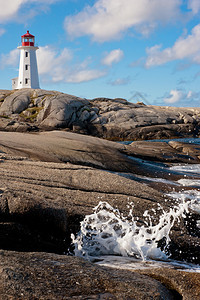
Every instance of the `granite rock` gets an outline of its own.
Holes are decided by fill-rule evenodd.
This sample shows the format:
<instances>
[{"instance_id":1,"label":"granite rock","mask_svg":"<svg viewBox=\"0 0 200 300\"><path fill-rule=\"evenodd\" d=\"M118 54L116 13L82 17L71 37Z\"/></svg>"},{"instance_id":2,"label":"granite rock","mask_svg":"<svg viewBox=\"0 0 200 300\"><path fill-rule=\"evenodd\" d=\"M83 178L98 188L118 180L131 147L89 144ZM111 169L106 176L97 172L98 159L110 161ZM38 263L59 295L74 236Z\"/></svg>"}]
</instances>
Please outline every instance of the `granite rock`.
<instances>
[{"instance_id":1,"label":"granite rock","mask_svg":"<svg viewBox=\"0 0 200 300\"><path fill-rule=\"evenodd\" d=\"M183 292L180 294L167 287L157 280L147 275L140 274L135 272L107 268L95 265L76 257L52 254L44 253L24 253L5 251L0 251L0 293L1 299L106 299L113 299L117 300L124 299L159 299L172 300L176 299L177 294L191 295L194 300L198 299L199 290L196 286L195 292L187 286L184 282L178 287ZM199 277L196 278L195 283L199 282ZM171 281L174 279L172 275ZM183 299L190 299L186 297Z\"/></svg>"},{"instance_id":2,"label":"granite rock","mask_svg":"<svg viewBox=\"0 0 200 300\"><path fill-rule=\"evenodd\" d=\"M51 130L59 128L100 137L112 140L130 140L159 139L192 136L198 136L200 131L200 108L180 108L145 105L142 103L132 103L120 98L113 99L105 98L98 98L89 100L70 95L55 91L51 91L28 89L11 91L0 90L0 119L6 118L20 122L27 123L27 130ZM6 126L6 119L0 125L1 130L11 130L16 131L16 126Z\"/></svg>"},{"instance_id":3,"label":"granite rock","mask_svg":"<svg viewBox=\"0 0 200 300\"><path fill-rule=\"evenodd\" d=\"M0 108L0 114L4 116L9 116L13 114L19 114L26 109L27 109L30 103L30 97L31 91L23 90L24 91L19 90L21 91L12 92L9 96L8 95L5 99L2 104Z\"/></svg>"},{"instance_id":4,"label":"granite rock","mask_svg":"<svg viewBox=\"0 0 200 300\"><path fill-rule=\"evenodd\" d=\"M0 178L1 186L1 206L0 210L3 219L2 230L9 230L11 239L4 239L3 243L16 246L15 242L21 231L21 246L18 242L19 249L26 247L35 251L35 244L40 249L61 253L68 249L70 241L70 233L78 231L80 221L86 214L90 214L99 201L108 201L113 207L117 207L123 213L128 214L127 205L132 201L135 209L134 216L139 218L143 222L143 214L145 210L155 209L158 203L167 209L174 203L172 199L164 196L163 192L170 192L170 184L148 184L146 176L177 180L183 178L181 174L165 169L162 164L149 167L144 161L137 158L144 154L144 143L141 148L132 146L128 146L92 137L65 132L55 131L30 134L24 133L1 132L0 141L1 160L0 164L1 168ZM188 215L186 221L172 231L171 251L174 257L180 259L180 255L190 261L198 261L200 250L199 239L194 237L188 230L190 222L198 235L198 230L195 224L197 216L193 213ZM161 155L157 146L157 162ZM163 144L160 145L160 152L162 154ZM159 219L159 211L155 220ZM175 150L171 148L173 156ZM181 232L180 237L176 236ZM175 189L172 184L171 189ZM37 219L37 223L33 220Z\"/></svg>"},{"instance_id":5,"label":"granite rock","mask_svg":"<svg viewBox=\"0 0 200 300\"><path fill-rule=\"evenodd\" d=\"M92 213L94 207L101 201L105 201L127 216L129 212L128 204L134 203L133 217L138 218L138 224L144 224L144 211L153 209L157 211L153 221L156 225L161 211L157 209L159 203L167 212L176 202L163 193L170 190L170 183L152 186L140 176L155 176L155 170L146 165L144 159L148 157L153 160L159 162L157 169L157 176L163 176L167 179L176 179L181 178L180 174L165 172L160 158L165 155L166 163L174 160L174 158L188 160L192 157L197 161L199 156L199 148L191 144L188 149L184 143L180 144L152 143L151 152L149 148L149 142L135 142L131 145L125 145L92 137L67 132L55 131L50 132L30 133L0 132L0 242L1 246L0 257L0 298L5 299L142 299L199 299L200 292L199 273L190 273L179 270L166 268L129 271L101 267L77 257L67 256L68 250L72 251L70 233L76 234L80 228L80 222L86 214ZM199 240L200 234L195 222L199 217L194 212L190 211L186 218L174 224L171 234L171 243L169 249L173 258L199 263L200 244ZM178 154L183 153L182 159Z\"/></svg>"}]
</instances>

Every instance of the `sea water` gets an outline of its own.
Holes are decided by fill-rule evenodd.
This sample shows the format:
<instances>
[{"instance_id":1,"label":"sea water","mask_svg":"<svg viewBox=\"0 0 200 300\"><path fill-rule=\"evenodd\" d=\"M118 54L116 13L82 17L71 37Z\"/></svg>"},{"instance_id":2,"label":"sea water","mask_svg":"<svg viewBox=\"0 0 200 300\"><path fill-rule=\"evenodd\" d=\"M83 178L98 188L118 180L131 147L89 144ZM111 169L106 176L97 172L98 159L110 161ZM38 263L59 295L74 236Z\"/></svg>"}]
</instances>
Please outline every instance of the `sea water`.
<instances>
[{"instance_id":1,"label":"sea water","mask_svg":"<svg viewBox=\"0 0 200 300\"><path fill-rule=\"evenodd\" d=\"M200 266L197 265L174 261L170 259L167 247L170 241L169 233L175 222L179 222L181 218L185 218L187 212L191 209L200 215L200 190L197 188L200 187L200 180L196 179L192 179L192 175L200 176L200 165L173 165L170 169L183 174L183 178L173 183L183 187L182 192L172 192L167 195L175 199L178 204L166 211L158 204L158 209L160 217L156 225L153 221L153 215L157 213L155 209L151 211L144 211L144 224L139 226L137 220L133 216L134 205L129 202L129 215L125 217L120 213L118 209L114 208L107 202L101 202L94 208L94 212L90 215L87 215L81 223L80 231L76 237L72 234L72 239L74 246L74 251L75 255L83 257L88 260L95 261L99 264L117 268L132 269L137 269L153 267L170 267L182 269L195 272L200 272ZM165 239L165 248L159 249L159 241ZM184 179L186 174L190 174L190 179ZM191 190L184 190L184 187L192 187ZM197 227L200 228L200 220L197 220ZM156 181L156 178L148 178L148 180ZM162 178L157 178L157 182L162 182Z\"/></svg>"},{"instance_id":2,"label":"sea water","mask_svg":"<svg viewBox=\"0 0 200 300\"><path fill-rule=\"evenodd\" d=\"M152 219L154 218L146 210L143 215L145 219L145 224L141 226L137 225L137 220L134 219L132 212L133 208L131 208L128 217L124 217L121 213L106 202L100 202L94 209L94 213L85 217L85 218L81 223L81 230L77 237L73 237L73 241L75 245L75 253L76 255L88 258L92 256L111 255L130 256L144 260L151 259L167 260L167 255L165 250L161 251L158 247L158 242L164 238L167 247L170 240L169 235L171 229L175 221L179 221L179 217L185 217L185 212L188 212L188 202L184 202L184 197L182 203L172 208L167 212L162 209L162 213L157 224L153 225Z\"/></svg>"}]
</instances>

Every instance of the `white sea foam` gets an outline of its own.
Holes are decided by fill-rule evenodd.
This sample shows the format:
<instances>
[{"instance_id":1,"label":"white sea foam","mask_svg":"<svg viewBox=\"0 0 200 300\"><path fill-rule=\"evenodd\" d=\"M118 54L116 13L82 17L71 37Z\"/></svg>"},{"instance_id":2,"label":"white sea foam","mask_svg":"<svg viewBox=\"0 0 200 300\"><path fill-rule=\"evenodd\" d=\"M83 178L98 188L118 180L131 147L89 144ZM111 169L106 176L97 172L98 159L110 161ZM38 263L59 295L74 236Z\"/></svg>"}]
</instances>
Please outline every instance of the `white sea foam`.
<instances>
[{"instance_id":1,"label":"white sea foam","mask_svg":"<svg viewBox=\"0 0 200 300\"><path fill-rule=\"evenodd\" d=\"M198 213L200 214L200 191L198 190L188 190L177 193L172 193L168 194L170 195L175 199L179 198L180 196L191 200L190 207L192 209ZM193 165L174 166L169 169L171 169L184 172L184 174L192 175L192 174L196 175L200 174L200 165L198 164L191 164ZM183 178L178 180L177 183L185 187L193 187L199 188L200 186L200 180L195 178L190 177L192 178ZM200 229L200 221L197 221L197 227L199 227Z\"/></svg>"},{"instance_id":2,"label":"white sea foam","mask_svg":"<svg viewBox=\"0 0 200 300\"><path fill-rule=\"evenodd\" d=\"M186 165L178 165L170 167L171 170L178 171L186 173L195 173L200 174L200 164L192 164L188 165L188 164Z\"/></svg>"},{"instance_id":3,"label":"white sea foam","mask_svg":"<svg viewBox=\"0 0 200 300\"><path fill-rule=\"evenodd\" d=\"M111 256L100 256L96 262L95 263L102 266L105 266L113 268L121 269L138 270L138 269L142 270L156 268L173 268L182 271L189 272L193 272L200 273L200 266L191 263L187 263L179 261L170 260L166 261L158 261L152 260L144 261L132 258L132 257Z\"/></svg>"},{"instance_id":4,"label":"white sea foam","mask_svg":"<svg viewBox=\"0 0 200 300\"><path fill-rule=\"evenodd\" d=\"M136 177L141 178L145 180L156 182L167 184L173 185L177 185L178 187L179 183L177 182L176 182L162 178L150 177L142 176L138 176Z\"/></svg>"},{"instance_id":5,"label":"white sea foam","mask_svg":"<svg viewBox=\"0 0 200 300\"><path fill-rule=\"evenodd\" d=\"M185 186L196 187L200 187L200 180L194 179L181 179L177 181L180 185Z\"/></svg>"},{"instance_id":6,"label":"white sea foam","mask_svg":"<svg viewBox=\"0 0 200 300\"><path fill-rule=\"evenodd\" d=\"M169 193L168 196L170 196L174 198L174 199L183 198L190 200L189 204L189 208L195 211L195 212L200 214L200 191L198 190L187 190L185 191Z\"/></svg>"},{"instance_id":7,"label":"white sea foam","mask_svg":"<svg viewBox=\"0 0 200 300\"><path fill-rule=\"evenodd\" d=\"M147 210L144 213L145 221L144 225L139 226L133 216L133 207L130 207L129 217L124 217L118 210L114 208L106 202L100 202L94 209L94 213L86 216L84 220L81 223L81 229L76 238L73 234L72 238L75 248L75 255L84 257L87 259L91 259L91 257L105 255L118 255L126 257L130 256L144 260L152 259L159 260L167 260L166 248L170 240L169 233L175 221L179 221L179 217L185 217L185 212L188 212L188 202L186 202L184 197L182 197L181 203L167 211L163 210L157 225L153 225L152 218ZM165 249L162 251L158 246L158 241L163 239L165 239L166 245Z\"/></svg>"}]
</instances>

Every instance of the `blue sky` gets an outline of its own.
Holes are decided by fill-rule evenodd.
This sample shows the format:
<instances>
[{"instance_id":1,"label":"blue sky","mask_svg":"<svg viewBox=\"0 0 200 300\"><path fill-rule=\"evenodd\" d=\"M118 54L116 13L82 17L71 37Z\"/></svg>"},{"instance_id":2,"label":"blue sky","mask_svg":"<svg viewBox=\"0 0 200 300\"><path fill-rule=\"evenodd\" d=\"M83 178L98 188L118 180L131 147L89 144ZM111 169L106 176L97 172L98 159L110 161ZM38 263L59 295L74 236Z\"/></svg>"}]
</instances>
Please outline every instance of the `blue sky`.
<instances>
[{"instance_id":1,"label":"blue sky","mask_svg":"<svg viewBox=\"0 0 200 300\"><path fill-rule=\"evenodd\" d=\"M41 88L49 90L55 90L90 99L98 97L123 98L134 102L143 101L147 104L158 105L200 107L200 0L70 0L0 0L0 89L11 89L11 78L18 77L19 57L19 51L17 47L20 42L20 38L28 29L35 37L39 48L37 55L40 84Z\"/></svg>"}]
</instances>

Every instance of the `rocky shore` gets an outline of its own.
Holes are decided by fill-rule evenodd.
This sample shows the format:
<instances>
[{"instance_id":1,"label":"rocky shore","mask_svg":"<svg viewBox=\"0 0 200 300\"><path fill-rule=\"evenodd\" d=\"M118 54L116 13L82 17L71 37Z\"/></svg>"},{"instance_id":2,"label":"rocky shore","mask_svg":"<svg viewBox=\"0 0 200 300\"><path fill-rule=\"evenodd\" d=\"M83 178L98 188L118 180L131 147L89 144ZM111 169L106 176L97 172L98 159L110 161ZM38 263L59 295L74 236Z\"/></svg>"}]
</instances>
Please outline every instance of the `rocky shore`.
<instances>
[{"instance_id":1,"label":"rocky shore","mask_svg":"<svg viewBox=\"0 0 200 300\"><path fill-rule=\"evenodd\" d=\"M177 202L165 194L171 191L178 191L182 188L169 182L180 180L183 176L178 172L168 170L167 166L173 163L200 164L200 146L174 141L168 142L148 142L143 140L182 137L198 137L200 133L200 108L185 108L157 107L138 103L134 104L122 99L97 98L92 100L84 99L54 91L24 89L16 91L0 90L0 299L166 299L179 299L194 300L200 298L200 273L187 272L176 268L145 268L145 270L122 270L99 266L77 257L72 256L71 234L78 234L81 222L87 214L91 214L95 206L101 201L107 202L126 216L129 212L128 204L134 203L133 215L141 226L145 223L144 211L157 211L153 221L157 223L162 212L157 209L160 204L163 210L169 211ZM200 215L191 209L184 218L174 224L170 234L170 242L168 249L171 258L197 264L200 262L200 230L197 224ZM128 145L113 142L116 141L129 140L134 142ZM150 181L146 178L161 178L165 181ZM160 241L160 248L165 247L165 239Z\"/></svg>"},{"instance_id":2,"label":"rocky shore","mask_svg":"<svg viewBox=\"0 0 200 300\"><path fill-rule=\"evenodd\" d=\"M173 138L178 137L191 137L200 135L200 108L185 108L163 107L149 105L139 102L135 104L120 98L115 99L99 98L89 100L55 91L38 90L30 89L22 89L20 90L0 90L0 130L24 132L29 131L39 131L61 129L67 130L78 133L90 135L111 140L128 140L133 141L135 140Z\"/></svg>"},{"instance_id":3,"label":"rocky shore","mask_svg":"<svg viewBox=\"0 0 200 300\"><path fill-rule=\"evenodd\" d=\"M155 225L159 217L158 204L162 205L163 209L167 211L176 204L174 199L167 197L165 193L175 189L179 191L179 187L173 187L170 183L148 182L145 177L157 177L169 180L177 180L182 177L178 172L168 171L163 166L176 162L200 164L200 146L173 141L169 143L161 142L155 143L143 141L138 141L128 145L118 143L95 137L60 130L35 132L5 132L19 122L13 114L9 115L4 109L6 104L4 99L1 106L1 114L7 114L9 118L0 118L4 122L12 119L13 125L6 125L0 133L0 285L0 299L189 299L200 299L200 273L188 272L174 268L166 268L138 270L131 271L113 269L96 265L80 258L69 255L71 239L71 233L76 234L80 228L80 222L86 214L92 213L95 206L101 201L107 201L125 215L129 212L127 206L131 201L134 205L133 215L138 218L138 223L144 224L144 211L155 209L157 213L154 220ZM170 235L171 241L168 249L173 259L195 263L200 263L200 232L196 221L200 218L194 211L190 210L186 217L174 225ZM33 123L23 121L20 126L37 126ZM51 114L47 114L40 124L47 121ZM150 161L155 162L149 168ZM22 113L18 111L17 116Z\"/></svg>"}]
</instances>

